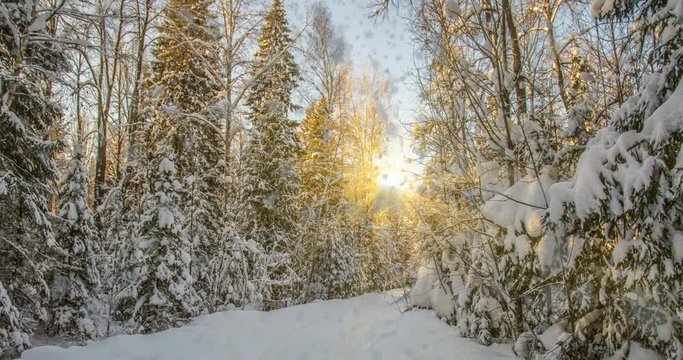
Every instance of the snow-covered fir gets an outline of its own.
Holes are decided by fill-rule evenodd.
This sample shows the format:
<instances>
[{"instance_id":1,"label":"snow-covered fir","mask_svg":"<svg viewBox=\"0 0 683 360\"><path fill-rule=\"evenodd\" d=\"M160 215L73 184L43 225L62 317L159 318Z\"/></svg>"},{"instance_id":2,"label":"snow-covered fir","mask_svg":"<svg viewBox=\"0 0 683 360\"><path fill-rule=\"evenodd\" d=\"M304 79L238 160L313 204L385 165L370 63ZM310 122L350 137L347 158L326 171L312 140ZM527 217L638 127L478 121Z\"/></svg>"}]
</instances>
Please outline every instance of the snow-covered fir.
<instances>
[{"instance_id":1,"label":"snow-covered fir","mask_svg":"<svg viewBox=\"0 0 683 360\"><path fill-rule=\"evenodd\" d=\"M88 173L84 166L82 144L75 144L73 152L73 156L58 195L59 219L55 221L55 239L63 251L60 258L65 267L62 273L52 274L51 281L52 320L49 326L53 334L72 335L83 335L89 338L96 338L100 336L90 316L91 312L95 311L100 301L98 295L101 284L99 267L97 263L98 257L101 253L99 237L95 226L93 213L88 204Z\"/></svg>"}]
</instances>

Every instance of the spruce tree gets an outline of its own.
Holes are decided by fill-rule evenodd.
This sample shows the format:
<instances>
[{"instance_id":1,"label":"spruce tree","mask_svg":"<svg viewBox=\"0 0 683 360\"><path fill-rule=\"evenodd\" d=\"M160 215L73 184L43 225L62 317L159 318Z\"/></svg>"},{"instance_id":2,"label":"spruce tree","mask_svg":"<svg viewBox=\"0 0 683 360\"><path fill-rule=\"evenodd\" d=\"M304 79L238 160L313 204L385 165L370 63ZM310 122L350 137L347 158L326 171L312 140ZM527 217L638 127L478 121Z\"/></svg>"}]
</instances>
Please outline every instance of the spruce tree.
<instances>
[{"instance_id":1,"label":"spruce tree","mask_svg":"<svg viewBox=\"0 0 683 360\"><path fill-rule=\"evenodd\" d=\"M287 117L288 111L295 109L290 95L297 83L299 72L290 50L292 42L284 10L279 0L275 0L266 15L252 69L253 80L246 99L249 109L249 117L252 127L241 174L243 185L240 195L241 202L244 206L240 215L242 232L246 239L254 240L265 250L269 264L268 279L261 279L266 307L280 307L288 300L287 290L293 279L289 257L289 253L296 237L299 220L296 201L300 185L300 178L295 162L300 151L300 146L296 131L297 124Z\"/></svg>"},{"instance_id":2,"label":"spruce tree","mask_svg":"<svg viewBox=\"0 0 683 360\"><path fill-rule=\"evenodd\" d=\"M265 16L265 22L259 37L259 48L255 55L255 60L252 68L253 84L250 88L246 102L250 109L250 116L256 126L261 126L259 118L264 117L269 113L272 103L279 104L283 107L280 111L291 111L296 109L292 101L292 91L297 85L299 74L299 69L290 50L292 43L288 22L280 0L274 0L272 6Z\"/></svg>"},{"instance_id":3,"label":"spruce tree","mask_svg":"<svg viewBox=\"0 0 683 360\"><path fill-rule=\"evenodd\" d=\"M61 147L59 139L48 136L51 129L62 116L58 107L51 99L51 79L67 67L64 52L61 47L45 29L48 11L42 11L41 4L28 1L0 2L0 83L0 209L4 217L0 224L0 282L4 283L3 302L14 305L21 315L47 320L45 310L50 294L45 274L50 266L45 255L52 253L56 247L48 211L49 197L53 191L54 182L58 179L58 171L53 158L54 153ZM20 321L0 322L0 332L28 331L26 318Z\"/></svg>"},{"instance_id":4,"label":"spruce tree","mask_svg":"<svg viewBox=\"0 0 683 360\"><path fill-rule=\"evenodd\" d=\"M110 309L115 312L110 315L117 319L124 317L120 312L123 307L117 303L123 293L125 297L131 285L136 282L137 276L130 270L130 266L136 263L135 250L135 245L138 241L141 219L143 212L143 196L150 191L150 182L157 173L154 165L158 163L155 157L157 147L155 141L159 136L152 121L154 113L155 98L151 94L152 89L146 86L143 89L137 116L139 123L132 131L131 137L135 138L135 149L129 149L129 157L124 169L123 179L119 188L112 189L105 202L99 210L103 214L102 219L105 230L102 236L102 251L105 255L101 264L103 293L110 304Z\"/></svg>"},{"instance_id":5,"label":"spruce tree","mask_svg":"<svg viewBox=\"0 0 683 360\"><path fill-rule=\"evenodd\" d=\"M243 236L248 240L254 241L263 249L265 264L255 264L254 268L263 267L267 268L266 279L259 279L264 286L261 290L267 307L281 307L287 299L287 292L294 278L290 262L290 252L297 234L299 226L298 205L296 201L299 188L299 175L295 165L298 149L297 137L290 120L282 116L283 108L275 108L270 114L261 116L260 120L269 123L263 132L257 132L256 125L252 132L242 174L244 184L241 189L241 201L244 206L240 214ZM253 269L258 272L263 269Z\"/></svg>"},{"instance_id":6,"label":"spruce tree","mask_svg":"<svg viewBox=\"0 0 683 360\"><path fill-rule=\"evenodd\" d=\"M638 93L627 100L614 115L606 127L596 133L580 156L575 177L550 188L551 202L547 221L553 231L551 240L564 248L574 243L580 244L570 270L572 283L582 286L566 299L568 313L574 315L568 330L575 333L568 347L573 353L589 358L613 352L615 358L626 358L633 343L639 343L670 359L683 358L683 331L681 291L683 284L683 230L681 226L683 219L682 165L680 151L683 138L683 118L680 112L683 90L682 18L680 12L670 11L670 3L617 1L613 3L595 0L590 8L593 15L608 20L634 19L640 25L637 30L639 36L652 42L653 73L646 76Z\"/></svg>"},{"instance_id":7,"label":"spruce tree","mask_svg":"<svg viewBox=\"0 0 683 360\"><path fill-rule=\"evenodd\" d=\"M183 323L199 313L201 303L194 287L195 281L190 271L192 261L190 240L184 229L185 217L178 205L183 189L182 185L177 179L177 171L172 158L172 152L169 147L163 145L157 154L158 174L152 188L144 195L143 202L144 211L142 215L137 239L129 261L132 269L128 275L132 281L121 297L118 317L122 320L126 320L139 331L147 333L166 329Z\"/></svg>"},{"instance_id":8,"label":"spruce tree","mask_svg":"<svg viewBox=\"0 0 683 360\"><path fill-rule=\"evenodd\" d=\"M160 35L154 50L153 72L149 86L153 88L149 93L155 103L155 125L161 129L161 139L155 140L171 147L178 172L177 176L186 190L178 204L186 216L185 228L194 246L193 256L197 258L197 265L193 270L205 297L209 296L213 276L209 272L222 247L219 241L225 220L220 202L220 196L225 186L222 154L223 148L221 120L213 109L220 89L218 30L209 11L210 0L172 0L164 11L165 19L160 28Z\"/></svg>"},{"instance_id":9,"label":"spruce tree","mask_svg":"<svg viewBox=\"0 0 683 360\"><path fill-rule=\"evenodd\" d=\"M87 302L96 297L100 282L100 274L95 259L100 249L97 232L92 211L88 205L88 173L83 163L83 156L80 143L74 147L73 156L65 177L62 183L59 195L59 213L60 221L56 226L55 237L57 242L64 251L61 262L68 265L62 274L54 275L52 283L53 289L51 302L53 318L51 322L51 332L71 336L82 333L91 338L97 337L92 321L88 316Z\"/></svg>"},{"instance_id":10,"label":"spruce tree","mask_svg":"<svg viewBox=\"0 0 683 360\"><path fill-rule=\"evenodd\" d=\"M2 282L0 280L0 358L5 354L13 355L17 353L21 353L24 349L30 346L28 335L22 331L23 326L20 321L20 315L18 310L13 304Z\"/></svg>"},{"instance_id":11,"label":"spruce tree","mask_svg":"<svg viewBox=\"0 0 683 360\"><path fill-rule=\"evenodd\" d=\"M187 113L201 113L212 102L219 89L217 80L210 71L218 67L218 39L217 28L211 24L212 18L209 11L210 0L171 0L164 11L164 20L159 29L159 35L153 53L154 57L151 82L155 85L160 85L158 101L161 105L177 107L181 111Z\"/></svg>"}]
</instances>

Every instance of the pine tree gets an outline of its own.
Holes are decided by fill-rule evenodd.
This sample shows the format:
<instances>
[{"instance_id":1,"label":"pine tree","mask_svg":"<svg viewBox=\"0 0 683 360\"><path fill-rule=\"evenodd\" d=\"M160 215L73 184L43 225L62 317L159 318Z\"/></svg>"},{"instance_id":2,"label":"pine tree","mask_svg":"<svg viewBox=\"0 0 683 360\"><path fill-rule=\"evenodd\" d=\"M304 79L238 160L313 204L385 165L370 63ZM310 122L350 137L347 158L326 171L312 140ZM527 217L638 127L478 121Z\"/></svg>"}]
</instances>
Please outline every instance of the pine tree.
<instances>
[{"instance_id":1,"label":"pine tree","mask_svg":"<svg viewBox=\"0 0 683 360\"><path fill-rule=\"evenodd\" d=\"M165 18L159 29L159 37L153 52L155 59L153 63L152 85L160 85L158 99L160 106L172 106L185 113L202 113L214 99L219 89L215 76L211 71L218 67L218 59L217 28L211 24L212 18L209 11L210 0L171 0L164 11Z\"/></svg>"},{"instance_id":2,"label":"pine tree","mask_svg":"<svg viewBox=\"0 0 683 360\"><path fill-rule=\"evenodd\" d=\"M3 302L11 302L22 315L34 316L46 320L45 307L49 298L49 291L45 275L50 265L43 255L51 253L56 246L48 213L48 201L54 181L58 180L58 171L52 156L62 146L58 139L49 137L49 132L61 117L60 109L51 100L51 78L67 67L62 48L45 29L50 11L42 11L41 5L28 1L0 2L0 83L0 210L4 216L0 226L0 280L4 285ZM23 325L28 322L21 319L18 324L13 320L0 323L0 332L30 331Z\"/></svg>"},{"instance_id":3,"label":"pine tree","mask_svg":"<svg viewBox=\"0 0 683 360\"><path fill-rule=\"evenodd\" d=\"M198 262L193 270L204 297L208 297L213 276L207 272L221 247L219 240L226 219L221 210L220 196L225 186L223 175L223 140L221 136L221 120L212 108L216 102L220 87L218 54L219 55L218 31L209 10L210 0L171 0L165 11L165 21L160 27L160 35L154 50L155 60L150 84L156 104L155 125L162 129L160 142L172 147L179 178L186 189L179 204L186 217L185 228L193 243Z\"/></svg>"},{"instance_id":4,"label":"pine tree","mask_svg":"<svg viewBox=\"0 0 683 360\"><path fill-rule=\"evenodd\" d=\"M290 120L282 117L281 109L259 119L270 124L263 130L265 134L253 129L241 177L245 183L241 190L241 202L245 205L241 212L242 222L242 232L247 239L253 240L264 249L266 258L273 264L253 265L269 267L268 276L271 280L261 279L265 283L271 283L275 286L266 286L263 290L265 300L271 303L266 306L280 307L286 299L285 290L293 284L289 254L297 233L299 224L296 199L299 188L299 175L295 165L298 149L297 138Z\"/></svg>"},{"instance_id":5,"label":"pine tree","mask_svg":"<svg viewBox=\"0 0 683 360\"><path fill-rule=\"evenodd\" d=\"M64 335L74 335L82 333L91 338L98 337L92 321L88 316L87 303L97 296L97 292L100 285L100 274L95 260L100 248L98 238L98 233L95 226L93 214L88 205L88 173L83 163L83 156L80 143L74 147L73 158L61 186L59 197L59 216L62 220L56 225L55 234L56 241L64 251L62 263L68 265L62 274L54 275L52 282L53 289L51 302L53 319L51 323L52 331Z\"/></svg>"},{"instance_id":6,"label":"pine tree","mask_svg":"<svg viewBox=\"0 0 683 360\"><path fill-rule=\"evenodd\" d=\"M138 262L135 252L135 244L139 242L139 233L144 207L143 199L145 194L151 192L149 183L158 172L156 155L157 147L155 141L160 137L153 123L155 99L152 95L152 89L148 88L149 82L143 87L136 118L139 123L132 130L135 146L134 150L129 148L129 156L128 161L125 165L121 186L112 190L99 210L103 214L101 218L105 229L102 241L102 248L105 255L102 262L102 277L103 293L108 299L110 310L114 312L110 316L116 319L126 318L120 311L125 307L118 303L119 299L127 297L132 285L137 282L137 276L134 271L130 271L130 267Z\"/></svg>"},{"instance_id":7,"label":"pine tree","mask_svg":"<svg viewBox=\"0 0 683 360\"><path fill-rule=\"evenodd\" d=\"M143 198L144 210L141 219L138 238L130 258L132 270L128 275L132 281L131 285L126 289L119 304L119 319L127 320L141 332L153 332L179 325L198 314L201 304L194 287L195 282L190 271L192 262L190 240L183 227L185 218L178 206L182 191L182 185L177 179L177 171L172 158L172 151L163 145L157 154L158 174L153 189L146 193Z\"/></svg>"},{"instance_id":8,"label":"pine tree","mask_svg":"<svg viewBox=\"0 0 683 360\"><path fill-rule=\"evenodd\" d=\"M683 255L681 250L683 211L681 159L680 151L683 140L683 130L680 104L683 99L683 54L681 46L681 14L670 10L665 2L645 3L619 1L609 5L603 1L594 1L590 9L594 16L610 20L634 19L639 25L637 34L652 42L652 57L655 71L646 77L640 90L623 104L606 126L589 141L579 160L575 178L550 188L551 201L548 222L554 232L551 240L563 248L576 241L581 245L569 270L573 284L584 285L576 292L582 295L567 297L567 311L575 316L569 327L575 335L570 345L572 353L587 357L610 353L619 359L626 358L632 345L638 342L673 360L683 358L683 328L680 290L683 286ZM663 32L672 36L660 36Z\"/></svg>"},{"instance_id":9,"label":"pine tree","mask_svg":"<svg viewBox=\"0 0 683 360\"><path fill-rule=\"evenodd\" d=\"M271 103L282 107L281 111L289 111L296 110L291 98L292 91L296 87L299 76L299 70L290 49L292 41L286 15L280 0L273 0L273 4L265 16L265 22L259 37L259 48L256 53L252 71L254 79L246 101L251 111L251 118L256 126L261 126L259 118L268 116L271 111Z\"/></svg>"},{"instance_id":10,"label":"pine tree","mask_svg":"<svg viewBox=\"0 0 683 360\"><path fill-rule=\"evenodd\" d=\"M251 137L247 146L243 169L241 175L244 184L239 195L244 207L240 215L243 236L247 239L256 241L266 252L269 279L261 279L266 307L279 307L289 300L288 288L292 285L293 277L289 255L298 230L298 211L296 201L300 186L300 178L295 162L300 151L300 146L296 131L297 123L287 118L287 112L294 109L290 94L296 85L299 72L290 51L291 41L285 13L279 0L275 0L267 13L259 40L259 47L252 70L254 78L246 100L250 110L249 117L252 124Z\"/></svg>"}]
</instances>

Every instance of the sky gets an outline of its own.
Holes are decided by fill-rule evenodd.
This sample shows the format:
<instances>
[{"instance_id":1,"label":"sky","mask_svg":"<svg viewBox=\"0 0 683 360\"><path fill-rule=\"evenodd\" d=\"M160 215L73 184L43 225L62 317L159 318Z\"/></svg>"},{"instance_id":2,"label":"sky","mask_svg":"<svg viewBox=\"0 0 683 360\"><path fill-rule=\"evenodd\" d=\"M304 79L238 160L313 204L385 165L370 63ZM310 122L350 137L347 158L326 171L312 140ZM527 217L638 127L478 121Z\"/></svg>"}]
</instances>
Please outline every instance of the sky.
<instances>
[{"instance_id":1,"label":"sky","mask_svg":"<svg viewBox=\"0 0 683 360\"><path fill-rule=\"evenodd\" d=\"M398 171L403 170L414 171L405 159L411 156L409 135L402 124L412 123L418 99L412 84L414 80L410 73L414 73L413 40L406 21L394 10L389 12L387 16L371 17L374 0L320 0L327 5L331 12L336 30L343 36L348 46L348 57L356 67L375 66L388 77L392 84L392 103L386 155L377 160L381 171L386 170L384 174L380 174L380 185L400 187L410 176L410 172ZM282 0L294 28L300 28L306 21L307 9L318 0Z\"/></svg>"}]
</instances>

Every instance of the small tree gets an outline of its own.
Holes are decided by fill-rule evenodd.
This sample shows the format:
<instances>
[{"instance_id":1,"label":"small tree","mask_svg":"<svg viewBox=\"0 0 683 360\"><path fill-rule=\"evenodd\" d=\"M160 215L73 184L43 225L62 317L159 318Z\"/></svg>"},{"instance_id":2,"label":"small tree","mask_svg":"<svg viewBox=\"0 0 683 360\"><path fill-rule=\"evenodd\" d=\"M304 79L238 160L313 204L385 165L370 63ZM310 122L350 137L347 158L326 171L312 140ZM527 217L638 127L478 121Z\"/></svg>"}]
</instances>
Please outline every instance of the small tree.
<instances>
[{"instance_id":1,"label":"small tree","mask_svg":"<svg viewBox=\"0 0 683 360\"><path fill-rule=\"evenodd\" d=\"M88 173L82 161L83 157L81 145L77 144L74 149L73 156L67 173L62 183L59 195L59 213L60 221L56 227L56 240L64 251L62 255L64 267L63 272L54 276L52 282L52 297L51 301L52 315L51 328L54 333L69 335L75 335L80 332L92 338L97 336L96 330L88 317L87 302L96 296L100 283L100 276L95 257L99 250L98 234L95 226L93 214L88 205Z\"/></svg>"},{"instance_id":2,"label":"small tree","mask_svg":"<svg viewBox=\"0 0 683 360\"><path fill-rule=\"evenodd\" d=\"M158 153L160 158L158 172L153 189L145 194L143 200L144 210L139 227L139 236L130 257L132 269L130 275L132 282L121 298L119 316L130 321L139 331L147 333L162 330L181 324L198 313L200 301L194 288L194 280L190 272L192 260L191 251L191 244L183 226L185 218L177 205L182 191L182 185L176 178L176 168L171 158L167 157L170 152L168 148L163 147Z\"/></svg>"}]
</instances>

